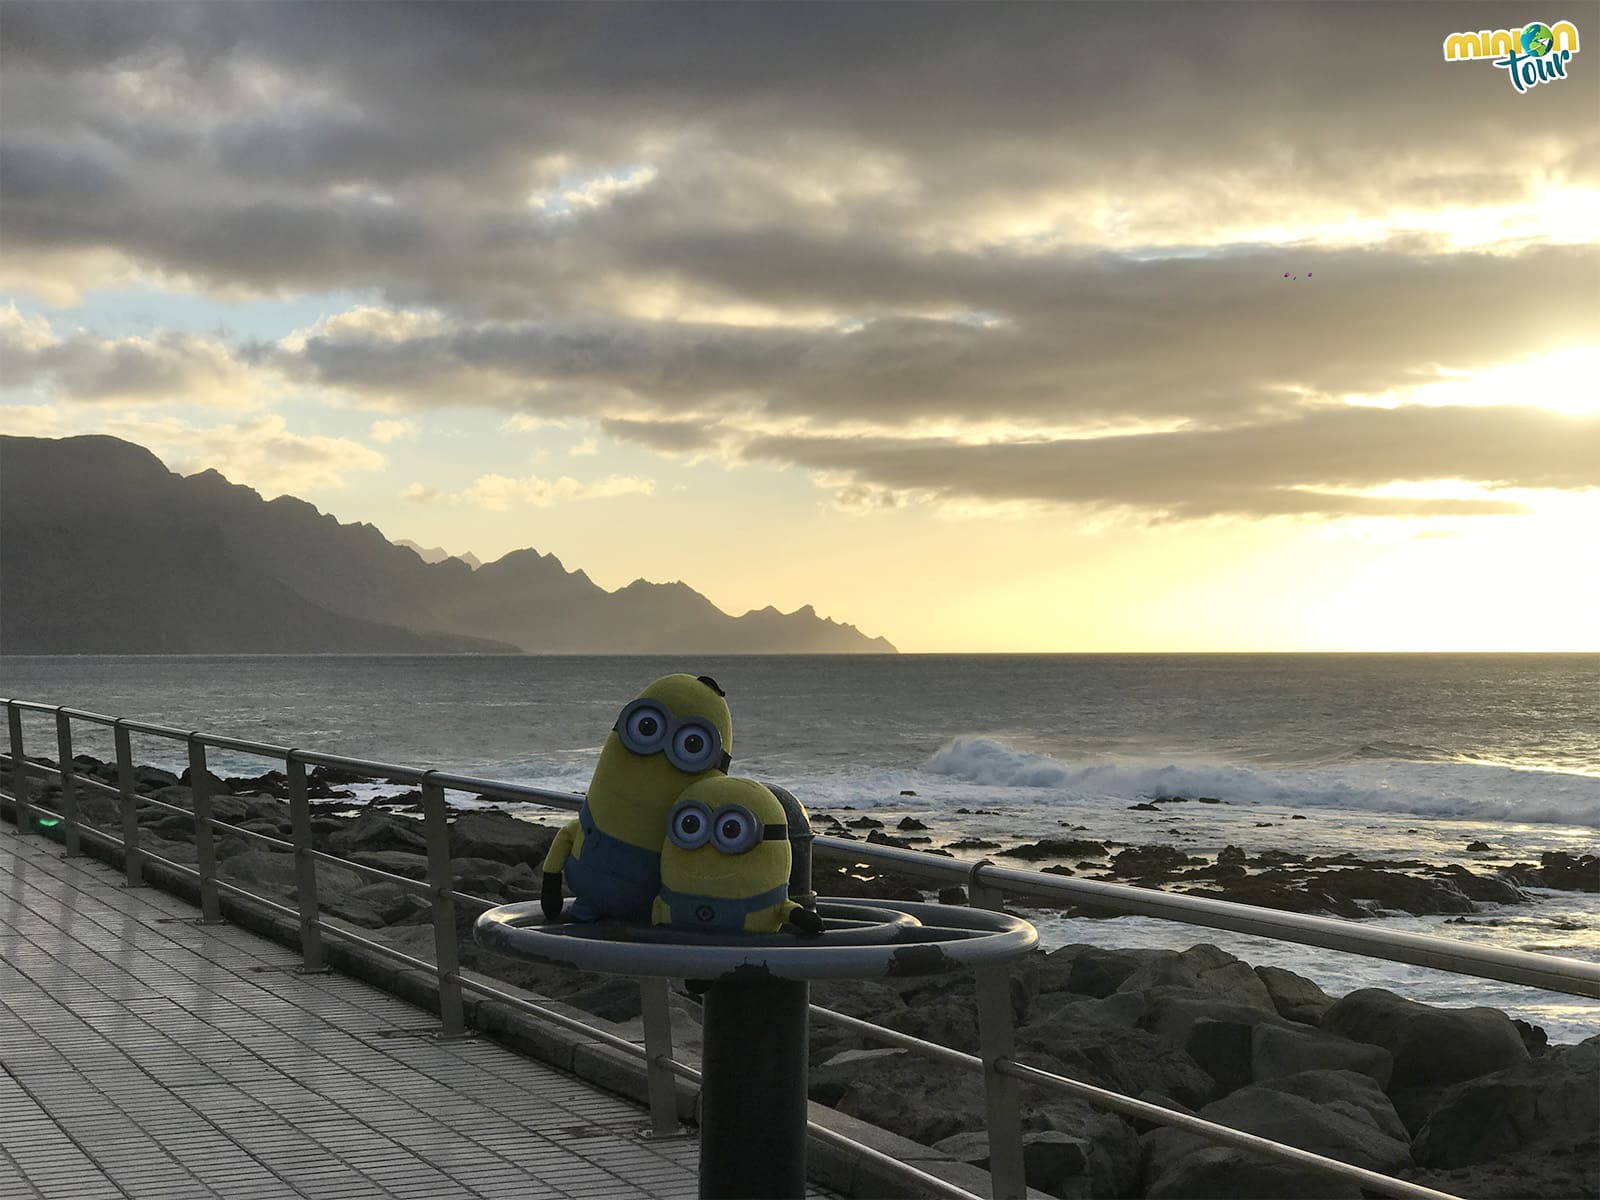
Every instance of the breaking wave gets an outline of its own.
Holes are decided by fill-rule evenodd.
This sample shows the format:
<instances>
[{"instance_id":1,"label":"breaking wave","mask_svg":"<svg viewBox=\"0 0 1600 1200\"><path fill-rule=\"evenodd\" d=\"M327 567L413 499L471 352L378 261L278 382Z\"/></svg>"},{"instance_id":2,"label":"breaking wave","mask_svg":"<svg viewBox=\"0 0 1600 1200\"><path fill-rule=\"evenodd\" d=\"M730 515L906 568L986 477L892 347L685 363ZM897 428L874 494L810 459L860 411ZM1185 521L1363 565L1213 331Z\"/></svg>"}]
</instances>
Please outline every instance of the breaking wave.
<instances>
[{"instance_id":1,"label":"breaking wave","mask_svg":"<svg viewBox=\"0 0 1600 1200\"><path fill-rule=\"evenodd\" d=\"M1235 803L1275 804L1293 808L1335 808L1492 822L1556 823L1600 828L1600 777L1579 774L1447 761L1381 760L1370 757L1309 767L1272 770L1220 763L1125 762L1074 763L1016 748L994 738L961 735L938 751L923 766L924 772L989 787L1045 789L1078 798L1105 797L1135 799L1212 797Z\"/></svg>"}]
</instances>

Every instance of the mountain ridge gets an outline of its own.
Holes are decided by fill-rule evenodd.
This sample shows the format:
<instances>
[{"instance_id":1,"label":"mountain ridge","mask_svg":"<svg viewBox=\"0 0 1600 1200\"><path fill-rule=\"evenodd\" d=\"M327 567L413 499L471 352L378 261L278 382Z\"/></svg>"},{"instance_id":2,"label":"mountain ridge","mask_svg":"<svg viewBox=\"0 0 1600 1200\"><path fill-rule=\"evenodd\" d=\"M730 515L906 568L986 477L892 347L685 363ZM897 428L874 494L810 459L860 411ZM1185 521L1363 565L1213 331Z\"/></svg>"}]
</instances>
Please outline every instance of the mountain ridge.
<instances>
[{"instance_id":1,"label":"mountain ridge","mask_svg":"<svg viewBox=\"0 0 1600 1200\"><path fill-rule=\"evenodd\" d=\"M885 639L868 637L849 624L818 617L811 603L785 615L771 606L732 617L684 582L656 583L640 578L612 593L596 585L581 568L570 571L554 554L523 547L475 568L457 555L430 564L414 546L390 541L368 522L344 523L297 496L268 499L211 468L185 477L170 471L146 447L103 435L60 439L0 437L0 650L6 653L350 652L355 653L896 653Z\"/></svg>"}]
</instances>

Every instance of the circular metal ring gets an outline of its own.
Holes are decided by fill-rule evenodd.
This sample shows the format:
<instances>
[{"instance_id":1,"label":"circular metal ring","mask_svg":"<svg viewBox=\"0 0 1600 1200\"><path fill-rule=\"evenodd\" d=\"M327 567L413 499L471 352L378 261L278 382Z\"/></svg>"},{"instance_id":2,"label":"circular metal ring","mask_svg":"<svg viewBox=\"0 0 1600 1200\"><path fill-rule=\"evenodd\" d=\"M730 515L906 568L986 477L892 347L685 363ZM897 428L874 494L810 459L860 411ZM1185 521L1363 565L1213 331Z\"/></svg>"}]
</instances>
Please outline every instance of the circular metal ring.
<instances>
[{"instance_id":1,"label":"circular metal ring","mask_svg":"<svg viewBox=\"0 0 1600 1200\"><path fill-rule=\"evenodd\" d=\"M618 974L674 978L712 979L732 975L770 976L789 979L878 978L931 974L1017 958L1036 947L1038 931L1022 919L981 909L919 903L894 903L820 899L817 912L838 927L816 937L793 934L725 935L691 933L666 927L610 921L546 923L537 900L500 906L479 915L474 936L481 945L509 956Z\"/></svg>"}]
</instances>

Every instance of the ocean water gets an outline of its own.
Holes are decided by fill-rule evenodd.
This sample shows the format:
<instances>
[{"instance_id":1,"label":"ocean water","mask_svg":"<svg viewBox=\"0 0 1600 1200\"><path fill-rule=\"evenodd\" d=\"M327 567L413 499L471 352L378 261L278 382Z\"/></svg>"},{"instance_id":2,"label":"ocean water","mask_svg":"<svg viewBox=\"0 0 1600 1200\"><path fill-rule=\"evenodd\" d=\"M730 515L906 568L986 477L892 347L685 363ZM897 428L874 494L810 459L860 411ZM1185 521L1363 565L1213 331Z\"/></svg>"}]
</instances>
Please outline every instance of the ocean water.
<instances>
[{"instance_id":1,"label":"ocean water","mask_svg":"<svg viewBox=\"0 0 1600 1200\"><path fill-rule=\"evenodd\" d=\"M866 810L889 822L910 814L929 824L935 845L970 833L1009 843L1064 832L1133 844L1163 842L1203 856L1226 846L1460 863L1476 870L1537 859L1546 850L1600 850L1600 655L1323 655L805 656L704 658L363 656L35 657L0 659L0 694L315 750L580 791L620 706L651 680L672 670L715 676L726 690L733 715L735 772L786 784L814 811ZM1495 1005L1543 1025L1558 1042L1600 1033L1600 1004L1352 956L1137 918L1092 921L1042 913L1036 919L1047 946L1082 940L1110 946L1218 944L1251 962L1279 964L1315 978L1332 993L1379 985L1433 1003ZM1600 896L1542 890L1532 905L1485 909L1454 925L1441 918L1380 917L1387 926L1600 962ZM178 746L135 736L138 759L181 768ZM254 774L271 764L213 752L214 770ZM29 751L53 751L51 722L29 718ZM109 739L84 733L76 748L109 758ZM1153 813L1131 806L1159 797L1186 797Z\"/></svg>"}]
</instances>

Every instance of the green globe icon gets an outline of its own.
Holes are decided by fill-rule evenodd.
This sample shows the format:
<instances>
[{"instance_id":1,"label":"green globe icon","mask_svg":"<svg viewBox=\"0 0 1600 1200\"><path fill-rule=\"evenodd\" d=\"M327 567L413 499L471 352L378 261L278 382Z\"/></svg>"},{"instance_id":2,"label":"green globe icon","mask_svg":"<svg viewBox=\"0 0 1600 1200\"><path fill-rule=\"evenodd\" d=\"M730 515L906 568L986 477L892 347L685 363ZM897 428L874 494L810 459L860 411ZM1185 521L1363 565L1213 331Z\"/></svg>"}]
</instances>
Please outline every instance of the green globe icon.
<instances>
[{"instance_id":1,"label":"green globe icon","mask_svg":"<svg viewBox=\"0 0 1600 1200\"><path fill-rule=\"evenodd\" d=\"M1553 44L1553 33L1549 26L1539 23L1534 23L1526 26L1521 35L1521 44L1525 53L1535 56L1543 56L1549 52Z\"/></svg>"}]
</instances>

